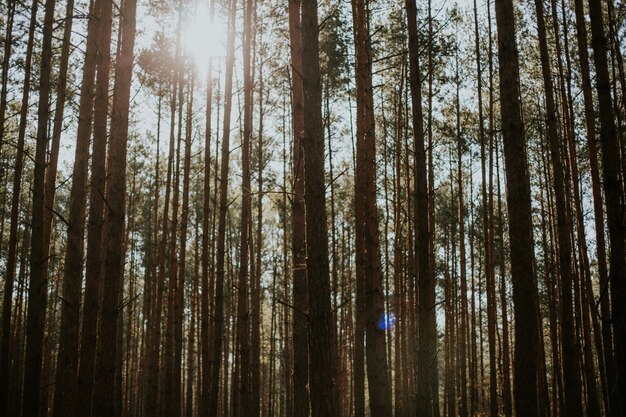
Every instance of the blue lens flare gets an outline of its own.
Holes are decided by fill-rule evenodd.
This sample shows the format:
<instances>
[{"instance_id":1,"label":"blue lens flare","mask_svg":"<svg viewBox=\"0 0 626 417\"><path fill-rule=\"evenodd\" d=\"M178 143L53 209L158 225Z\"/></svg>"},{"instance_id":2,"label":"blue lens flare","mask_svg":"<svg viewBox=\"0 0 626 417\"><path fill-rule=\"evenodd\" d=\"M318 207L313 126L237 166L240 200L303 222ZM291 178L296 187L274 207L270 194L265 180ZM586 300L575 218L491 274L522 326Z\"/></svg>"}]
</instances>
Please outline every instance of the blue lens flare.
<instances>
[{"instance_id":1,"label":"blue lens flare","mask_svg":"<svg viewBox=\"0 0 626 417\"><path fill-rule=\"evenodd\" d=\"M392 312L383 312L377 324L378 328L384 331L391 329L395 325L396 321L396 317L394 313Z\"/></svg>"}]
</instances>

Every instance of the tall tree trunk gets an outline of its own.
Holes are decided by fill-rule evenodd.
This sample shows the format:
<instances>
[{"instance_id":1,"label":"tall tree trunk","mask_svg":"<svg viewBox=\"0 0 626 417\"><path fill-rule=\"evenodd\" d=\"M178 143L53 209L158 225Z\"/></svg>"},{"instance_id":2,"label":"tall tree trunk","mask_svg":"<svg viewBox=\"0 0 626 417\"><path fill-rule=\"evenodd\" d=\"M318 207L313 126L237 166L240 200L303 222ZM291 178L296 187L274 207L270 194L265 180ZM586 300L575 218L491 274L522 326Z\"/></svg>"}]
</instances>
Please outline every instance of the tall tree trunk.
<instances>
[{"instance_id":1,"label":"tall tree trunk","mask_svg":"<svg viewBox=\"0 0 626 417\"><path fill-rule=\"evenodd\" d=\"M213 60L210 55L208 64L207 75L206 112L204 162L203 202L202 223L202 250L201 269L202 273L201 318L200 322L201 328L201 355L202 359L201 372L201 398L200 417L209 417L209 402L211 378L210 337L209 331L210 327L210 307L209 294L213 292L209 284L209 270L210 250L209 246L210 220L210 198L211 150L212 120L213 80L212 76ZM214 12L215 2L211 0L210 11L210 25L214 23Z\"/></svg>"},{"instance_id":2,"label":"tall tree trunk","mask_svg":"<svg viewBox=\"0 0 626 417\"><path fill-rule=\"evenodd\" d=\"M554 88L550 66L546 35L543 0L535 0L535 5L537 18L540 55L546 105L547 133L553 170L553 182L555 194L560 275L561 343L565 403L564 416L582 416L582 403L578 348L576 339L573 306L572 244L570 234L572 224L566 201L566 186L564 174L564 167L562 162L560 138L558 133L556 108L554 100Z\"/></svg>"},{"instance_id":3,"label":"tall tree trunk","mask_svg":"<svg viewBox=\"0 0 626 417\"><path fill-rule=\"evenodd\" d=\"M384 310L384 290L382 284L382 274L380 262L380 248L378 232L378 210L376 202L376 145L374 111L372 84L372 65L369 27L369 9L367 0L353 0L352 5L356 58L355 66L356 78L357 127L355 189L356 204L355 208L356 256L356 263L363 265L363 275L357 275L357 285L361 284L364 290L361 295L357 289L357 305L362 294L364 307L363 317L357 317L357 326L362 319L366 334L366 357L370 411L372 416L391 416L392 412L391 384L388 372L385 333L388 324L387 314ZM363 343L357 339L354 343Z\"/></svg>"},{"instance_id":4,"label":"tall tree trunk","mask_svg":"<svg viewBox=\"0 0 626 417\"><path fill-rule=\"evenodd\" d=\"M53 409L53 416L57 417L64 416L72 417L78 408L83 412L79 415L88 416L91 412L90 408L91 402L85 398L77 396L78 384L77 386L79 349L80 301L82 270L82 264L77 272L67 268L63 281L63 294L61 306L61 317L59 343L59 349L57 359ZM99 84L105 82L105 86L100 85L100 89L105 89L101 92L99 115L104 131L99 134L103 148L106 144L106 120L107 116L109 76L108 72L109 60L109 50L111 31L111 7L105 2L103 10L98 11L102 31L98 40L101 53L99 65L103 64L106 59L106 69L102 71L103 77L98 79ZM52 223L52 207L54 199L57 159L63 119L63 99L58 93L53 135L53 158L47 172L46 185L46 204L50 207L46 211L46 221L44 235L45 254L49 252ZM62 64L67 72L67 63L69 52L69 44L71 33L71 24L74 11L73 0L67 4L67 19L64 35L63 53L66 54ZM72 253L68 250L66 254L66 264L74 266L70 258L78 256L82 258L82 241L80 254ZM65 74L60 74L59 93L65 90L66 78ZM100 256L100 245L90 256ZM100 156L104 157L104 151L95 154L94 161ZM87 333L94 330L85 328L82 332ZM92 192L96 186L92 183ZM101 178L104 182L104 172ZM92 205L92 211L97 209ZM75 400L80 397L82 401ZM80 196L83 201L85 196Z\"/></svg>"},{"instance_id":5,"label":"tall tree trunk","mask_svg":"<svg viewBox=\"0 0 626 417\"><path fill-rule=\"evenodd\" d=\"M90 13L87 32L87 40L80 100L75 157L72 176L72 187L70 195L70 203L67 250L65 261L65 280L70 280L80 287L84 234L84 222L86 207L87 170L89 155L89 144L95 93L94 88L98 50L101 46L100 41L102 34L101 15L103 10L111 7L106 0L96 0ZM96 200L90 201L89 230L87 249L91 256L87 256L87 267L80 344L78 377L76 394L78 399L76 413L90 417L93 398L95 357L96 357L97 323L99 312L99 296L101 285L102 239L104 184L100 182L92 185L101 203ZM97 179L93 176L102 165L92 165L92 180ZM98 216L98 203L101 208ZM103 182L105 174L101 172ZM103 153L100 157L105 158Z\"/></svg>"},{"instance_id":6,"label":"tall tree trunk","mask_svg":"<svg viewBox=\"0 0 626 417\"><path fill-rule=\"evenodd\" d=\"M16 151L12 193L8 250L6 261L6 273L3 291L2 338L0 365L0 412L7 412L10 375L12 316L11 312L17 260L19 213L19 207L21 191L24 155L24 146L30 88L30 84L34 35L37 18L38 1L32 2L25 62L17 146ZM5 39L1 101L0 124L0 151L4 142L5 118L7 95L7 90L9 55L11 43L11 36ZM13 23L15 8L15 2L11 2L12 10L10 20L7 24L7 32Z\"/></svg>"},{"instance_id":7,"label":"tall tree trunk","mask_svg":"<svg viewBox=\"0 0 626 417\"><path fill-rule=\"evenodd\" d=\"M216 416L218 410L220 374L223 350L224 322L224 283L225 271L224 267L225 259L226 216L228 207L228 183L230 124L232 105L232 92L234 57L235 22L237 0L231 0L229 15L229 28L227 44L226 73L224 99L224 119L221 155L218 223L216 269L215 322L213 332L213 343L212 374L209 407L209 416Z\"/></svg>"},{"instance_id":8,"label":"tall tree trunk","mask_svg":"<svg viewBox=\"0 0 626 417\"><path fill-rule=\"evenodd\" d=\"M176 366L180 369L177 374L177 377L181 383L177 386L178 391L175 395L178 400L178 409L177 414L180 415L183 404L181 397L182 374L182 356L184 304L187 252L186 248L188 236L190 183L191 159L192 125L193 109L193 97L195 81L195 72L192 68L190 76L191 77L186 112L185 143L183 167L183 187L180 235L180 253L178 257L178 279L177 308L176 351L177 359ZM190 321L195 322L193 315Z\"/></svg>"},{"instance_id":9,"label":"tall tree trunk","mask_svg":"<svg viewBox=\"0 0 626 417\"><path fill-rule=\"evenodd\" d=\"M590 74L590 67L587 46L587 33L585 21L583 0L575 0L575 7L578 49L584 101L586 134L589 153L593 198L597 258L600 289L600 311L602 317L610 317L610 306L608 294L608 275L604 219L604 211L598 157L596 133L596 122ZM611 414L616 412L617 397L613 388L616 384L615 379L616 374L613 365L613 344L610 321L602 320L602 328L603 350L597 354L602 355L606 370L606 381L608 401L606 413Z\"/></svg>"},{"instance_id":10,"label":"tall tree trunk","mask_svg":"<svg viewBox=\"0 0 626 417\"><path fill-rule=\"evenodd\" d=\"M495 274L493 265L493 239L490 226L491 210L487 195L486 148L486 141L484 129L484 123L482 93L482 72L478 23L478 16L476 0L473 0L475 39L477 82L480 151L481 167L481 190L483 209L483 225L484 255L487 299L487 318L488 334L489 368L490 373L489 382L489 412L491 416L498 416L497 384L496 331L497 322L496 315L496 303Z\"/></svg>"},{"instance_id":11,"label":"tall tree trunk","mask_svg":"<svg viewBox=\"0 0 626 417\"><path fill-rule=\"evenodd\" d=\"M624 244L625 233L623 215L624 205L623 184L620 178L620 163L619 158L620 152L610 90L610 85L607 61L607 42L604 30L602 7L600 0L589 0L589 11L591 20L593 56L596 69L596 86L598 98L600 122L600 139L602 148L604 179L604 187L606 202L610 250L609 255L609 280L611 287L611 302L612 312L611 317L613 329L615 359L617 363L617 382L615 398L620 400L621 411L616 407L617 416L626 411L626 349L626 306L623 301L623 296L626 292L626 264Z\"/></svg>"},{"instance_id":12,"label":"tall tree trunk","mask_svg":"<svg viewBox=\"0 0 626 417\"><path fill-rule=\"evenodd\" d=\"M27 335L26 346L24 391L22 416L27 417L38 417L41 410L43 410L40 394L42 379L42 368L44 349L44 340L48 285L43 269L47 255L44 251L44 221L46 153L48 142L48 134L47 129L50 111L50 102L52 46L55 0L46 0L44 8L45 12L40 67L39 99L38 103L35 160L32 200L32 223L30 263L30 280L28 293Z\"/></svg>"},{"instance_id":13,"label":"tall tree trunk","mask_svg":"<svg viewBox=\"0 0 626 417\"><path fill-rule=\"evenodd\" d=\"M511 250L511 272L513 284L513 297L515 317L515 327L514 380L515 409L517 415L538 416L538 386L537 381L539 333L537 287L534 269L534 256L531 214L530 187L527 162L525 134L521 111L518 52L515 37L514 7L512 0L496 0L495 4L498 33L498 45L502 123L507 189L507 203L509 214L509 234Z\"/></svg>"},{"instance_id":14,"label":"tall tree trunk","mask_svg":"<svg viewBox=\"0 0 626 417\"><path fill-rule=\"evenodd\" d=\"M289 0L289 20L292 85L292 129L293 133L292 172L293 179L291 205L291 242L292 262L291 269L293 292L293 304L297 309L293 314L293 328L292 332L293 348L293 392L294 400L293 417L309 417L309 393L308 389L309 373L309 355L307 335L308 326L306 313L308 309L308 296L306 278L306 240L305 217L304 184L304 156L303 151L304 119L303 108L304 104L302 75L301 0Z\"/></svg>"},{"instance_id":15,"label":"tall tree trunk","mask_svg":"<svg viewBox=\"0 0 626 417\"><path fill-rule=\"evenodd\" d=\"M107 167L108 179L106 186L107 207L106 212L106 248L104 260L104 274L106 278L103 287L102 316L99 322L99 337L95 384L95 390L98 394L94 399L94 416L99 417L110 416L117 417L121 415L121 410L115 408L114 396L115 386L121 382L116 380L116 368L122 364L116 363L118 349L117 342L118 336L118 324L119 308L123 287L125 243L121 236L125 236L126 182L126 165L127 153L129 108L136 28L136 0L126 0L122 6L120 27L121 35L121 45L116 59L115 78L111 119L111 136L109 142L109 151Z\"/></svg>"},{"instance_id":16,"label":"tall tree trunk","mask_svg":"<svg viewBox=\"0 0 626 417\"><path fill-rule=\"evenodd\" d=\"M261 327L262 323L261 310L261 277L263 269L262 264L263 234L263 189L264 185L263 180L264 167L263 126L263 114L264 110L263 103L264 98L263 69L263 62L261 62L259 68L259 111L258 140L257 151L258 179L256 247L256 269L254 272L253 286L251 296L251 391L251 406L250 417L259 417L261 414L261 400L262 396L261 375ZM256 20L256 6L255 8L255 22Z\"/></svg>"},{"instance_id":17,"label":"tall tree trunk","mask_svg":"<svg viewBox=\"0 0 626 417\"><path fill-rule=\"evenodd\" d=\"M429 253L431 236L430 235L428 210L429 200L427 186L426 163L421 95L421 79L419 61L419 53L416 4L414 0L406 0L409 42L409 61L411 97L413 125L415 165L414 169L415 185L415 207L414 211L415 245L415 260L417 264L417 276L418 340L416 366L417 388L417 414L421 416L430 416L438 414L438 392L433 391L434 386L433 381L437 380L437 343L435 293L435 281L432 273Z\"/></svg>"},{"instance_id":18,"label":"tall tree trunk","mask_svg":"<svg viewBox=\"0 0 626 417\"><path fill-rule=\"evenodd\" d=\"M321 111L321 92L319 54L319 30L317 0L302 2L301 28L302 44L302 59L304 134L302 140L304 155L305 190L304 195L306 210L306 256L309 315L308 328L310 363L315 364L318 370L309 374L312 417L336 416L339 411L333 383L334 359L332 345L332 318L329 270L327 217L325 200L324 167L324 138Z\"/></svg>"},{"instance_id":19,"label":"tall tree trunk","mask_svg":"<svg viewBox=\"0 0 626 417\"><path fill-rule=\"evenodd\" d=\"M244 0L244 7L243 58L244 112L242 146L242 195L239 264L239 269L237 289L237 354L240 364L233 377L233 416L248 416L250 412L250 348L249 291L248 284L250 280L251 214L251 163L250 154L252 130L252 96L253 92L251 63L252 59L252 26L253 0Z\"/></svg>"}]
</instances>

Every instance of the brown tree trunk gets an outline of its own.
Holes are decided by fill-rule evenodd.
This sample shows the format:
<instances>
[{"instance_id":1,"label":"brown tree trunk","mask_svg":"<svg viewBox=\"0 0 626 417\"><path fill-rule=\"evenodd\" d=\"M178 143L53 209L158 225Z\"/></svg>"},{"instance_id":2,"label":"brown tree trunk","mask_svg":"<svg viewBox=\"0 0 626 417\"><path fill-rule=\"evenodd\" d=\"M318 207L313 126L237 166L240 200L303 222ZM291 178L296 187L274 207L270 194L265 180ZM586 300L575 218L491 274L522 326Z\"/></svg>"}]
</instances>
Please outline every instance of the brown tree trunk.
<instances>
[{"instance_id":1,"label":"brown tree trunk","mask_svg":"<svg viewBox=\"0 0 626 417\"><path fill-rule=\"evenodd\" d=\"M498 416L497 382L496 333L497 320L496 315L496 300L495 277L493 258L493 239L491 232L490 224L492 213L490 203L487 196L487 170L486 141L484 129L484 123L482 93L482 74L478 20L477 4L474 0L474 15L475 43L476 56L477 84L480 153L481 165L481 190L483 209L482 223L483 229L485 274L486 280L487 306L488 343L489 359L489 412L491 416ZM462 289L462 295L465 300L465 293ZM462 369L463 374L466 369Z\"/></svg>"},{"instance_id":2,"label":"brown tree trunk","mask_svg":"<svg viewBox=\"0 0 626 417\"><path fill-rule=\"evenodd\" d=\"M0 412L7 412L10 375L12 316L11 312L17 260L18 227L19 207L22 182L26 120L29 96L34 35L37 18L38 1L32 2L24 70L18 139L16 150L15 163L12 192L8 251L6 261L6 273L3 290L2 339L0 366L0 407ZM5 120L9 56L11 42L10 35L5 41L2 83L0 122L0 151L4 142ZM13 15L15 11L15 2L11 2L12 11L10 21L6 23L8 32L13 23Z\"/></svg>"},{"instance_id":3,"label":"brown tree trunk","mask_svg":"<svg viewBox=\"0 0 626 417\"><path fill-rule=\"evenodd\" d=\"M262 323L261 310L262 306L261 301L261 277L263 269L262 264L263 234L263 189L264 185L263 180L264 163L263 130L263 115L264 109L263 105L264 95L263 72L263 62L261 62L259 68L259 114L258 137L257 153L258 175L257 216L256 245L256 265L251 296L251 391L251 406L250 417L259 417L261 413L262 388L261 383L261 327ZM256 20L256 6L255 8L255 22Z\"/></svg>"},{"instance_id":4,"label":"brown tree trunk","mask_svg":"<svg viewBox=\"0 0 626 417\"><path fill-rule=\"evenodd\" d=\"M106 145L107 137L106 133L109 97L110 42L111 38L112 8L111 2L101 2L101 9L96 11L97 15L99 32L95 42L98 53L96 58L97 72L97 80L94 108L94 134L92 158L92 175L90 191L90 203L87 260L87 288L83 319L83 329L83 341L95 347L96 338L97 292L101 276L101 239L103 220ZM79 388L76 381L78 374L80 306L83 243L81 238L79 253L72 253L72 249L68 247L63 285L63 299L61 313L60 340L57 370L56 386L64 389L55 389L54 416L91 415L91 400L93 385L91 381L85 383L85 387L89 387L87 392ZM89 358L80 364L83 371L91 370L88 374L83 372L83 377L93 378L93 362L88 364ZM76 196L84 204L85 199L84 195Z\"/></svg>"},{"instance_id":5,"label":"brown tree trunk","mask_svg":"<svg viewBox=\"0 0 626 417\"><path fill-rule=\"evenodd\" d=\"M211 378L210 337L210 319L209 315L210 309L209 294L212 294L212 289L209 285L209 270L210 250L209 245L210 221L210 198L211 150L212 120L213 80L212 76L213 60L210 55L207 72L206 114L205 137L204 165L202 228L202 250L201 269L202 273L201 318L200 322L201 330L201 355L202 359L201 372L200 417L209 417L209 402ZM214 12L215 2L211 0L210 11L210 24L214 23Z\"/></svg>"},{"instance_id":6,"label":"brown tree trunk","mask_svg":"<svg viewBox=\"0 0 626 417\"><path fill-rule=\"evenodd\" d=\"M580 378L580 371L578 363L579 355L575 332L573 305L572 245L570 231L572 225L565 198L566 188L564 169L560 148L560 139L557 126L557 117L554 99L554 89L549 61L549 53L547 45L544 13L543 0L535 0L542 71L546 104L547 133L553 170L553 181L555 195L560 274L561 278L560 293L561 325L561 344L565 403L564 416L580 416L582 412L582 398Z\"/></svg>"},{"instance_id":7,"label":"brown tree trunk","mask_svg":"<svg viewBox=\"0 0 626 417\"><path fill-rule=\"evenodd\" d=\"M388 372L385 333L387 326L387 314L384 310L384 296L380 258L380 248L378 232L378 210L376 202L376 145L374 111L372 84L372 66L370 37L368 28L369 18L369 9L367 0L353 0L352 5L356 58L355 66L356 76L356 88L357 118L355 190L356 208L355 206L356 258L357 268L362 264L364 275L357 274L357 286L361 285L364 289L362 294L357 289L357 305L364 303L363 317L357 317L357 327L362 319L366 335L366 356L370 412L372 416L391 416L392 412L391 384ZM354 343L363 343L357 339ZM361 295L365 298L360 301Z\"/></svg>"},{"instance_id":8,"label":"brown tree trunk","mask_svg":"<svg viewBox=\"0 0 626 417\"><path fill-rule=\"evenodd\" d=\"M332 345L332 319L329 268L327 219L325 199L324 168L324 138L321 111L321 89L319 64L319 34L317 0L302 2L301 28L302 44L302 61L304 132L302 140L304 155L305 189L304 196L306 208L306 257L309 315L308 332L310 361L318 370L309 374L312 417L336 416L339 411L333 383L334 359Z\"/></svg>"},{"instance_id":9,"label":"brown tree trunk","mask_svg":"<svg viewBox=\"0 0 626 417\"><path fill-rule=\"evenodd\" d=\"M249 288L248 284L250 280L251 214L251 163L250 156L252 129L252 96L253 92L251 63L252 59L252 17L254 0L244 0L244 7L243 58L244 112L242 146L241 152L242 176L242 196L240 238L239 267L237 290L237 325L236 346L239 365L236 369L233 378L233 417L248 416L250 412L250 351Z\"/></svg>"},{"instance_id":10,"label":"brown tree trunk","mask_svg":"<svg viewBox=\"0 0 626 417\"><path fill-rule=\"evenodd\" d=\"M309 375L309 355L307 335L308 327L306 312L308 311L308 300L306 278L306 240L305 217L304 184L304 168L303 139L304 131L302 62L301 14L302 4L300 0L289 0L289 20L292 85L292 128L293 132L292 177L293 175L291 206L291 243L292 261L291 270L293 290L293 304L297 309L293 314L293 376L293 417L308 417L310 408L308 387Z\"/></svg>"},{"instance_id":11,"label":"brown tree trunk","mask_svg":"<svg viewBox=\"0 0 626 417\"><path fill-rule=\"evenodd\" d=\"M98 394L94 399L94 417L114 416L121 416L121 410L115 407L114 394L116 385L120 383L116 378L118 345L118 324L119 308L123 287L125 243L121 236L125 236L126 182L126 168L130 95L134 52L136 21L136 0L126 0L123 5L120 19L121 45L117 56L111 118L111 136L109 142L109 151L107 167L108 179L106 186L107 207L106 212L106 248L103 267L105 279L103 290L102 315L99 324L99 340L96 367L95 390Z\"/></svg>"},{"instance_id":12,"label":"brown tree trunk","mask_svg":"<svg viewBox=\"0 0 626 417\"><path fill-rule=\"evenodd\" d=\"M609 280L611 288L611 302L612 312L611 317L613 330L615 359L617 363L617 382L615 399L620 401L621 411L616 407L618 415L626 410L626 351L626 306L623 301L623 296L626 292L626 263L624 245L625 236L623 214L624 206L623 185L620 179L620 150L613 111L607 61L607 41L605 36L601 2L597 0L589 0L589 10L591 21L593 54L596 70L596 86L598 98L600 122L600 139L602 147L604 179L604 187L606 202L610 250L609 255L610 268L609 275Z\"/></svg>"},{"instance_id":13,"label":"brown tree trunk","mask_svg":"<svg viewBox=\"0 0 626 417\"><path fill-rule=\"evenodd\" d=\"M224 120L221 153L218 223L216 269L215 322L213 332L213 343L212 374L209 407L209 416L216 416L218 409L221 362L222 362L224 329L224 294L226 218L228 206L228 183L230 124L232 105L232 92L234 57L235 22L237 0L231 0L229 15L229 30L227 44L226 73L224 99ZM226 407L224 403L222 410Z\"/></svg>"},{"instance_id":14,"label":"brown tree trunk","mask_svg":"<svg viewBox=\"0 0 626 417\"><path fill-rule=\"evenodd\" d=\"M41 410L44 410L40 393L42 378L42 367L44 351L44 340L48 285L43 269L47 255L44 251L44 221L46 153L48 141L47 127L50 113L50 103L52 46L55 0L46 0L44 7L45 12L43 28L43 35L40 68L39 99L38 103L35 160L32 199L32 223L30 263L30 280L28 292L27 337L26 343L24 387L22 416L27 417L38 417Z\"/></svg>"},{"instance_id":15,"label":"brown tree trunk","mask_svg":"<svg viewBox=\"0 0 626 417\"><path fill-rule=\"evenodd\" d=\"M600 308L601 316L605 318L610 317L610 306L608 294L608 274L605 236L604 231L604 210L601 186L601 181L598 160L595 113L590 74L590 67L587 46L587 33L582 0L575 0L575 7L578 49L585 111L585 123L591 173L592 185L597 258L600 289ZM616 412L615 408L617 401L614 389L615 384L615 371L612 366L613 358L611 324L606 320L602 320L602 351L597 354L602 355L605 366L608 403L606 409L607 415Z\"/></svg>"},{"instance_id":16,"label":"brown tree trunk","mask_svg":"<svg viewBox=\"0 0 626 417\"><path fill-rule=\"evenodd\" d=\"M80 102L75 157L72 178L72 188L70 196L70 205L67 249L65 263L65 280L70 280L80 289L84 234L84 221L86 208L87 172L89 153L89 144L95 93L94 88L98 50L101 46L100 41L102 34L101 15L103 10L111 7L106 0L96 0L90 12ZM80 344L78 377L76 394L78 399L76 413L90 417L93 398L95 357L96 357L97 323L99 312L99 295L101 286L103 207L105 170L100 171L101 181L92 184L92 192L97 194L98 200L90 201L88 248L87 267ZM93 177L102 166L103 162L92 166L92 181L99 177ZM94 161L99 157L104 161L104 149L101 155L96 154Z\"/></svg>"},{"instance_id":17,"label":"brown tree trunk","mask_svg":"<svg viewBox=\"0 0 626 417\"><path fill-rule=\"evenodd\" d=\"M513 284L513 297L515 317L515 338L516 342L514 357L514 390L516 415L538 416L538 392L537 385L539 322L536 279L534 272L534 255L532 229L530 191L524 127L521 113L518 51L515 38L514 8L512 0L496 0L496 19L498 31L498 43L502 125L507 187L507 203L509 214L509 234L511 250L511 272Z\"/></svg>"},{"instance_id":18,"label":"brown tree trunk","mask_svg":"<svg viewBox=\"0 0 626 417\"><path fill-rule=\"evenodd\" d=\"M438 413L438 392L433 391L434 386L433 381L437 381L437 341L435 295L435 281L431 270L430 255L430 235L428 209L429 201L427 186L426 163L421 95L421 79L419 61L419 53L416 4L414 0L407 0L406 5L408 24L409 46L409 62L412 112L413 124L415 165L414 169L415 183L415 203L414 216L415 238L415 260L417 264L417 279L418 287L417 294L418 340L416 365L417 391L417 414L421 416L431 416Z\"/></svg>"}]
</instances>

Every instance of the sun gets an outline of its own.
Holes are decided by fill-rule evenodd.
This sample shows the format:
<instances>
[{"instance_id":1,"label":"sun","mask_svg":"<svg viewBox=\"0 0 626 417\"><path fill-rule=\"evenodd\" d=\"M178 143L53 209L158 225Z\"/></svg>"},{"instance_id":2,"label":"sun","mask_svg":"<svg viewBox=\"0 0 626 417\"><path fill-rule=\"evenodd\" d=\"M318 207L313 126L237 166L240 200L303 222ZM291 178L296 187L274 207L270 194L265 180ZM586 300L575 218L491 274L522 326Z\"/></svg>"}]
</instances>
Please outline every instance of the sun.
<instances>
[{"instance_id":1,"label":"sun","mask_svg":"<svg viewBox=\"0 0 626 417\"><path fill-rule=\"evenodd\" d=\"M190 55L198 66L202 69L207 67L208 62L210 57L219 57L225 54L226 27L219 18L219 13L214 13L213 19L208 5L201 3L197 7L184 25L182 40L186 53Z\"/></svg>"}]
</instances>

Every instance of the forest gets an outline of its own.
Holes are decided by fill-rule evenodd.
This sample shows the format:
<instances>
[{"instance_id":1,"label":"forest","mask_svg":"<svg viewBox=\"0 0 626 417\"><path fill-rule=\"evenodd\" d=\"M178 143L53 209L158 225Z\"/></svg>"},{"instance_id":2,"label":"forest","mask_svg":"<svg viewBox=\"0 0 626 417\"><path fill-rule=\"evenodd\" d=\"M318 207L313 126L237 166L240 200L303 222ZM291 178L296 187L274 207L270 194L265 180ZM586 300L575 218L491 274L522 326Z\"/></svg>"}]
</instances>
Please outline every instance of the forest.
<instances>
[{"instance_id":1,"label":"forest","mask_svg":"<svg viewBox=\"0 0 626 417\"><path fill-rule=\"evenodd\" d=\"M0 295L0 417L469 417L626 417L626 2L607 0L0 0Z\"/></svg>"}]
</instances>

